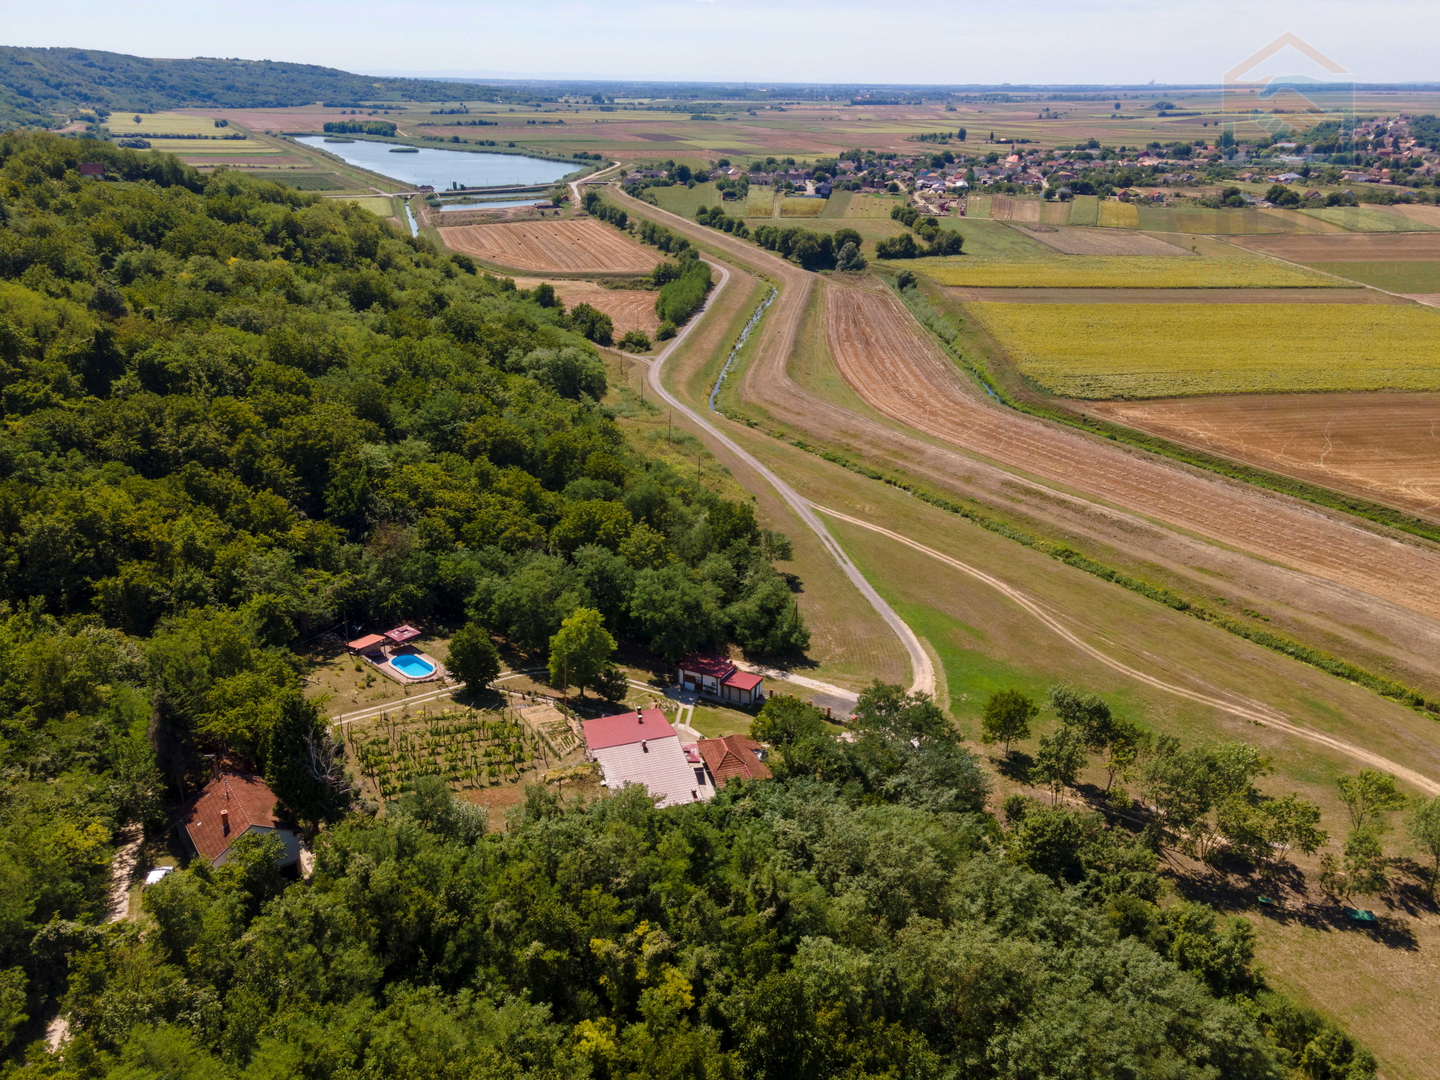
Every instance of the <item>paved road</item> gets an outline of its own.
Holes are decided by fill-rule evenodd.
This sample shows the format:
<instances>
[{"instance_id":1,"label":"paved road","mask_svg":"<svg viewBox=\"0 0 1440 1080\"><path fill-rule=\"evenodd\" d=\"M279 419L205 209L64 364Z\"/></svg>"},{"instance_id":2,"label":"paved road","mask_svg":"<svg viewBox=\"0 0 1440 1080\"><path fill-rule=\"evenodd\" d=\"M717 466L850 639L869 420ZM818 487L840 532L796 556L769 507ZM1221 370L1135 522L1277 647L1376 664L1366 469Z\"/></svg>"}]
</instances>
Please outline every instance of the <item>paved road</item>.
<instances>
[{"instance_id":1,"label":"paved road","mask_svg":"<svg viewBox=\"0 0 1440 1080\"><path fill-rule=\"evenodd\" d=\"M706 432L709 437L762 476L784 500L805 525L814 532L843 572L897 635L909 654L913 671L912 692L936 693L936 680L932 661L917 636L865 578L836 541L806 500L771 470L710 422L709 418L672 395L662 382L663 363L682 342L729 283L730 273L724 266L712 263L722 279L712 292L704 307L650 363L647 380L656 394ZM764 333L763 322L757 332Z\"/></svg>"}]
</instances>

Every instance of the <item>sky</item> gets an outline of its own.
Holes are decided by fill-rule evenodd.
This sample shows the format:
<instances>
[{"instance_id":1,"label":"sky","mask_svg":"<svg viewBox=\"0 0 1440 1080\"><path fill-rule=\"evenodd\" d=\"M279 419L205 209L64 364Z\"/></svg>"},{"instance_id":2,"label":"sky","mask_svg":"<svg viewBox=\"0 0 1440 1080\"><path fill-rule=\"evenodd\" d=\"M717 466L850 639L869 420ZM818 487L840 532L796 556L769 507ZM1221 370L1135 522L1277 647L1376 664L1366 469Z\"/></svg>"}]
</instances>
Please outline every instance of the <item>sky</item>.
<instances>
[{"instance_id":1,"label":"sky","mask_svg":"<svg viewBox=\"0 0 1440 1080\"><path fill-rule=\"evenodd\" d=\"M48 0L41 4L5 0L0 45L85 47L155 57L225 56L311 63L370 73L709 81L887 83L1220 83L1226 72L1283 33L1295 33L1361 82L1440 81L1440 24L1432 3L1415 0L1270 0L1263 4L1233 0L1036 0L1007 4L962 0L925 4L859 0L547 0L543 3L488 0L432 0L424 5L386 0L165 0ZM1270 71L1271 75L1312 71L1298 60Z\"/></svg>"}]
</instances>

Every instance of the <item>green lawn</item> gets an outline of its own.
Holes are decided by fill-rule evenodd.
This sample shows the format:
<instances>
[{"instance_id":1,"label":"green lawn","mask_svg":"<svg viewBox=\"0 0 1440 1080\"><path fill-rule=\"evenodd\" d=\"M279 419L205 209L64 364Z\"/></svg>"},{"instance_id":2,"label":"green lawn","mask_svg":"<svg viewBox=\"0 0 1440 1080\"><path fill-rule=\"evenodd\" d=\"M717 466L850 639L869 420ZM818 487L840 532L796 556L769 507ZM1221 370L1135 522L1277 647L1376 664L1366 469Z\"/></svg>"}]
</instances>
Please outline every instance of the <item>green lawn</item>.
<instances>
[{"instance_id":1,"label":"green lawn","mask_svg":"<svg viewBox=\"0 0 1440 1080\"><path fill-rule=\"evenodd\" d=\"M701 705L696 704L691 725L706 738L717 738L732 734L749 734L754 715L739 710L711 704Z\"/></svg>"}]
</instances>

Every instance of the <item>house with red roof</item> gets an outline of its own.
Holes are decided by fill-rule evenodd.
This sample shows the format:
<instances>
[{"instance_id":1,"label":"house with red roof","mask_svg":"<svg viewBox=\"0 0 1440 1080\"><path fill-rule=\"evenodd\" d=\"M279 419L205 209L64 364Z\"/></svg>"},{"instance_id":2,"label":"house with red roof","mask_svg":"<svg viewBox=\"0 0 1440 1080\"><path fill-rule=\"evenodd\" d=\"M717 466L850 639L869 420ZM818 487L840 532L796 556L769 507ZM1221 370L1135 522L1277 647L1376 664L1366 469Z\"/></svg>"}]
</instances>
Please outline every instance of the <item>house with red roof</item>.
<instances>
[{"instance_id":1,"label":"house with red roof","mask_svg":"<svg viewBox=\"0 0 1440 1080\"><path fill-rule=\"evenodd\" d=\"M703 764L688 760L677 734L660 709L650 708L584 721L582 725L588 757L600 765L604 786L615 792L630 784L640 784L657 800L657 806L664 807L708 800L714 796L715 787Z\"/></svg>"},{"instance_id":2,"label":"house with red roof","mask_svg":"<svg viewBox=\"0 0 1440 1080\"><path fill-rule=\"evenodd\" d=\"M231 846L239 837L248 833L278 835L285 848L279 864L282 868L298 864L302 842L295 829L281 820L275 812L277 799L264 780L257 776L237 773L222 773L206 785L187 806L180 820L181 832L195 856L204 858L214 866L221 866L228 860Z\"/></svg>"},{"instance_id":3,"label":"house with red roof","mask_svg":"<svg viewBox=\"0 0 1440 1080\"><path fill-rule=\"evenodd\" d=\"M716 654L697 653L680 661L677 666L677 684L680 688L730 704L745 706L757 705L764 701L763 676L741 670L731 661Z\"/></svg>"},{"instance_id":4,"label":"house with red roof","mask_svg":"<svg viewBox=\"0 0 1440 1080\"><path fill-rule=\"evenodd\" d=\"M696 745L696 751L717 789L723 788L730 779L763 779L771 777L771 771L763 761L764 747L759 742L744 735L732 734L720 738L700 740Z\"/></svg>"}]
</instances>

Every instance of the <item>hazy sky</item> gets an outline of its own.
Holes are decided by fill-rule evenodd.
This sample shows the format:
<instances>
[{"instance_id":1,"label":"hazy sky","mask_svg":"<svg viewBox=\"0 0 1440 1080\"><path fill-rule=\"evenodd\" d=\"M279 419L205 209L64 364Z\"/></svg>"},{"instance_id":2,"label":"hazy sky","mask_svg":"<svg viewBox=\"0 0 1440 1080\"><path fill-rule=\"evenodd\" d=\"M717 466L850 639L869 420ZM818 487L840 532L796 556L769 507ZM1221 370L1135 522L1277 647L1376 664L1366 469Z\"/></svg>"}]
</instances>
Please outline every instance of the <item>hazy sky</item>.
<instances>
[{"instance_id":1,"label":"hazy sky","mask_svg":"<svg viewBox=\"0 0 1440 1080\"><path fill-rule=\"evenodd\" d=\"M424 5L387 0L187 0L183 3L140 0L5 0L0 44L86 47L151 56L232 56L323 64L355 71L711 80L964 83L1035 82L1219 82L1225 72L1287 30L1299 35L1362 81L1440 80L1440 23L1432 4L1407 1L1270 0L1264 3L1211 0L969 2L897 3L880 0L559 0L502 3L495 0L435 0ZM1281 64L1274 73L1305 72L1305 64Z\"/></svg>"}]
</instances>

